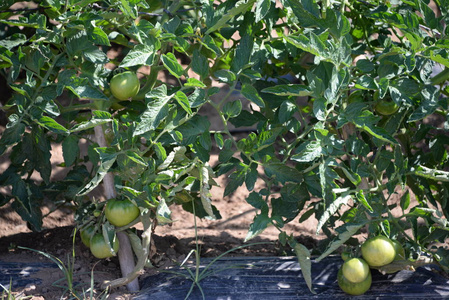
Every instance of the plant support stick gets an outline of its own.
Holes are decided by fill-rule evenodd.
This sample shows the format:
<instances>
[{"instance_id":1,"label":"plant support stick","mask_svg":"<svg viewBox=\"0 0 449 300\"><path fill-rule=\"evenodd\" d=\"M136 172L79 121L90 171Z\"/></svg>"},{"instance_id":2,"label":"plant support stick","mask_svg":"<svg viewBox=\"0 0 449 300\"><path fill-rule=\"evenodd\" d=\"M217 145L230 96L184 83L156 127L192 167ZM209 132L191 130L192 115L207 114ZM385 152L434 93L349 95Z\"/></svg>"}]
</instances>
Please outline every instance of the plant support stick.
<instances>
[{"instance_id":1,"label":"plant support stick","mask_svg":"<svg viewBox=\"0 0 449 300\"><path fill-rule=\"evenodd\" d=\"M117 236L119 240L120 247L118 253L118 257L123 278L124 277L133 272L134 266L134 258L132 248L128 237L125 232L117 232ZM113 174L108 172L103 179L104 189L105 195L108 200L116 196L114 185ZM104 132L101 125L94 128L95 132L96 139L100 147L107 147L107 143L105 139ZM127 288L130 292L134 292L139 290L139 285L137 278L127 284Z\"/></svg>"}]
</instances>

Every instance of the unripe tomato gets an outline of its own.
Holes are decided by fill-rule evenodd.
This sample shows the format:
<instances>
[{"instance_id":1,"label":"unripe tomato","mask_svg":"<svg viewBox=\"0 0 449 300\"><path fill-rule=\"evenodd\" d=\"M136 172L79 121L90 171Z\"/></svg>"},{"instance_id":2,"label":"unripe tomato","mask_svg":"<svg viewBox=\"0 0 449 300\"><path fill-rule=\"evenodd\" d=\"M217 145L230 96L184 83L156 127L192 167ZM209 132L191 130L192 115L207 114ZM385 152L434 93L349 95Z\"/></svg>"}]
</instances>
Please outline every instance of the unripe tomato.
<instances>
[{"instance_id":1,"label":"unripe tomato","mask_svg":"<svg viewBox=\"0 0 449 300\"><path fill-rule=\"evenodd\" d=\"M351 258L344 262L341 269L343 274L345 278L351 282L356 283L358 283L364 281L367 277L370 272L370 270L369 266L363 259L359 258Z\"/></svg>"},{"instance_id":2,"label":"unripe tomato","mask_svg":"<svg viewBox=\"0 0 449 300\"><path fill-rule=\"evenodd\" d=\"M365 241L361 247L362 256L368 264L372 267L380 267L388 264L392 262L396 256L396 252L395 247L392 241L388 238L384 236L375 236Z\"/></svg>"},{"instance_id":3,"label":"unripe tomato","mask_svg":"<svg viewBox=\"0 0 449 300\"><path fill-rule=\"evenodd\" d=\"M401 260L405 259L405 252L403 247L399 242L395 240L391 240L394 246L396 251L396 255L394 259L395 260Z\"/></svg>"},{"instance_id":4,"label":"unripe tomato","mask_svg":"<svg viewBox=\"0 0 449 300\"><path fill-rule=\"evenodd\" d=\"M95 233L95 227L93 226L87 226L87 227L81 230L80 232L80 236L82 241L85 246L90 247L90 241L92 237Z\"/></svg>"},{"instance_id":5,"label":"unripe tomato","mask_svg":"<svg viewBox=\"0 0 449 300\"><path fill-rule=\"evenodd\" d=\"M339 287L346 293L352 295L361 295L368 291L371 286L372 280L371 272L369 272L367 277L362 281L358 283L354 283L349 281L348 279L344 277L342 270L342 268L340 268L338 272L337 278Z\"/></svg>"},{"instance_id":6,"label":"unripe tomato","mask_svg":"<svg viewBox=\"0 0 449 300\"><path fill-rule=\"evenodd\" d=\"M364 102L363 90L356 90L349 95L348 100L348 104L352 103L363 102Z\"/></svg>"},{"instance_id":7,"label":"unripe tomato","mask_svg":"<svg viewBox=\"0 0 449 300\"><path fill-rule=\"evenodd\" d=\"M379 91L374 92L374 99L376 102L374 107L377 113L386 116L394 114L399 108L399 106L392 100L388 97L380 99L379 98Z\"/></svg>"},{"instance_id":8,"label":"unripe tomato","mask_svg":"<svg viewBox=\"0 0 449 300\"><path fill-rule=\"evenodd\" d=\"M108 221L113 225L119 227L127 225L134 220L139 216L140 212L139 208L133 204L130 200L124 199L126 200L109 199L106 205L105 211L105 215Z\"/></svg>"},{"instance_id":9,"label":"unripe tomato","mask_svg":"<svg viewBox=\"0 0 449 300\"><path fill-rule=\"evenodd\" d=\"M341 255L342 260L345 261L349 260L351 257L351 253L346 251L344 252L342 252Z\"/></svg>"},{"instance_id":10,"label":"unripe tomato","mask_svg":"<svg viewBox=\"0 0 449 300\"><path fill-rule=\"evenodd\" d=\"M375 109L379 114L387 116L390 115L394 114L399 108L399 107L394 101L390 100L379 100L375 105Z\"/></svg>"},{"instance_id":11,"label":"unripe tomato","mask_svg":"<svg viewBox=\"0 0 449 300\"><path fill-rule=\"evenodd\" d=\"M114 75L110 82L110 86L111 92L116 99L120 100L126 100L134 96L139 92L140 88L140 83L138 78L136 74L130 71L125 72Z\"/></svg>"},{"instance_id":12,"label":"unripe tomato","mask_svg":"<svg viewBox=\"0 0 449 300\"><path fill-rule=\"evenodd\" d=\"M98 258L102 259L114 256L110 248L104 239L103 235L98 233L91 238L90 243L90 249L93 255ZM119 243L117 238L115 238L112 246L115 253L119 250Z\"/></svg>"}]
</instances>

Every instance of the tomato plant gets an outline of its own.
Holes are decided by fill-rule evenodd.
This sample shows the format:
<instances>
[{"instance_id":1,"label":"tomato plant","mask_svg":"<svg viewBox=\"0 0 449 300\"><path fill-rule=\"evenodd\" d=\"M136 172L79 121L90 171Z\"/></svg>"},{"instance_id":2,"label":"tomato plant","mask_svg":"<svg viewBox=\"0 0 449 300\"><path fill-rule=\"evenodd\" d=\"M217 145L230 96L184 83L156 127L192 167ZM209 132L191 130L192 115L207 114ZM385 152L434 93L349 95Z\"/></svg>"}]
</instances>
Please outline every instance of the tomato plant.
<instances>
[{"instance_id":1,"label":"tomato plant","mask_svg":"<svg viewBox=\"0 0 449 300\"><path fill-rule=\"evenodd\" d=\"M379 235L368 239L361 245L361 250L363 257L370 266L375 267L380 267L388 264L392 262L395 258L397 254L395 244L388 238L384 236Z\"/></svg>"},{"instance_id":2,"label":"tomato plant","mask_svg":"<svg viewBox=\"0 0 449 300\"><path fill-rule=\"evenodd\" d=\"M126 199L124 200L113 199L109 199L105 207L105 216L108 221L113 225L119 227L127 225L136 219L140 215L140 211L138 207L134 205L131 201Z\"/></svg>"},{"instance_id":3,"label":"tomato plant","mask_svg":"<svg viewBox=\"0 0 449 300\"><path fill-rule=\"evenodd\" d=\"M9 163L0 176L0 186L7 192L0 194L0 206L10 203L33 230L42 230L42 207L46 201L77 208L75 218L80 229L92 224L104 236L128 236L136 250L136 270L144 269L149 253L149 238L155 227L172 223L171 206L177 205L201 218L217 219L221 217L210 191L216 176L227 176L227 184L220 198L229 196L244 185L249 192L246 200L256 211L244 241L251 240L272 225L279 230L279 242L295 250L308 285L312 290L310 257L316 253L318 262L342 247L354 247L356 234L368 232L397 240L404 248L406 262L413 265L426 254L444 271L449 272L449 251L445 246L449 237L449 165L448 161L449 127L449 51L447 46L448 0L436 0L433 7L425 1L315 1L311 0L181 1L114 0L110 1L41 1L33 8L12 6L18 1L8 0L0 4L0 70L12 95L2 107L8 117L0 141L0 154L9 156ZM143 233L138 235L126 225L117 230L102 213L106 202L112 198L128 199L140 209ZM317 218L316 233L326 234L327 249L309 249L297 242L297 233L288 229L287 224L307 222L311 218ZM108 110L112 99L107 90L115 88L115 78L134 77L114 98L137 100L119 102L124 107ZM55 145L63 145L62 179L56 180L52 173L52 151ZM401 108L390 114L375 113L375 100L389 97ZM218 130L211 130L211 120L200 111L207 106L215 110L221 123ZM140 271L133 271L122 280L110 282L111 286L126 284L137 277ZM244 137L235 138L230 128L251 128ZM218 160L210 160L213 147L219 148ZM104 195L95 195L98 186L104 186ZM363 95L363 101L352 101L357 94ZM219 94L220 87L228 91L224 97Z\"/></svg>"},{"instance_id":4,"label":"tomato plant","mask_svg":"<svg viewBox=\"0 0 449 300\"><path fill-rule=\"evenodd\" d=\"M137 95L140 89L140 83L138 78L136 74L128 71L114 75L110 81L110 90L113 96L119 100L126 100Z\"/></svg>"}]
</instances>

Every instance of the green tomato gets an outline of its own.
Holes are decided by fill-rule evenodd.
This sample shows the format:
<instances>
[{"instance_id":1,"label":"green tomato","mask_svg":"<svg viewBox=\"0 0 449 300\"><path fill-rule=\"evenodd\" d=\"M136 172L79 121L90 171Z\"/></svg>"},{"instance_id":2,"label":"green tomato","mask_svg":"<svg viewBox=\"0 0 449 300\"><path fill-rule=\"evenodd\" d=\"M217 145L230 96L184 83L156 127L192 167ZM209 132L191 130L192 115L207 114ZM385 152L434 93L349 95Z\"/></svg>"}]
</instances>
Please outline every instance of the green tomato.
<instances>
[{"instance_id":1,"label":"green tomato","mask_svg":"<svg viewBox=\"0 0 449 300\"><path fill-rule=\"evenodd\" d=\"M343 274L346 279L353 283L359 283L365 280L370 272L370 269L368 264L363 259L359 258L353 258L346 260L343 264L341 269L342 269Z\"/></svg>"},{"instance_id":2,"label":"green tomato","mask_svg":"<svg viewBox=\"0 0 449 300\"><path fill-rule=\"evenodd\" d=\"M80 236L82 241L85 246L90 247L90 241L92 237L95 233L95 227L93 226L87 226L87 227L81 230L80 232Z\"/></svg>"},{"instance_id":3,"label":"green tomato","mask_svg":"<svg viewBox=\"0 0 449 300\"><path fill-rule=\"evenodd\" d=\"M376 112L382 115L386 116L394 114L399 108L399 107L391 98L387 97L380 99L379 98L379 91L376 91L373 96L375 103L374 110L375 108Z\"/></svg>"},{"instance_id":4,"label":"green tomato","mask_svg":"<svg viewBox=\"0 0 449 300\"><path fill-rule=\"evenodd\" d=\"M394 259L395 260L404 260L405 258L405 251L403 247L399 242L395 240L391 240L394 246L396 251L396 255Z\"/></svg>"},{"instance_id":5,"label":"green tomato","mask_svg":"<svg viewBox=\"0 0 449 300\"><path fill-rule=\"evenodd\" d=\"M372 279L371 272L368 272L368 275L363 281L356 283L349 281L343 274L342 268L340 268L338 272L337 278L339 287L341 288L341 290L348 294L353 295L361 295L368 291L370 288L372 283Z\"/></svg>"},{"instance_id":6,"label":"green tomato","mask_svg":"<svg viewBox=\"0 0 449 300\"><path fill-rule=\"evenodd\" d=\"M399 107L394 101L390 100L379 100L375 105L375 110L380 114L386 116L394 114L399 108Z\"/></svg>"},{"instance_id":7,"label":"green tomato","mask_svg":"<svg viewBox=\"0 0 449 300\"><path fill-rule=\"evenodd\" d=\"M396 255L396 250L394 245L392 241L388 238L380 235L370 238L364 242L361 248L362 255L365 261L372 267L380 267L386 265L390 263L395 259Z\"/></svg>"},{"instance_id":8,"label":"green tomato","mask_svg":"<svg viewBox=\"0 0 449 300\"><path fill-rule=\"evenodd\" d=\"M102 234L97 233L91 238L90 243L90 249L93 255L98 258L102 259L114 256L114 255L110 248L108 244L105 240ZM114 241L112 247L116 254L119 249L119 242L117 238L115 236Z\"/></svg>"},{"instance_id":9,"label":"green tomato","mask_svg":"<svg viewBox=\"0 0 449 300\"><path fill-rule=\"evenodd\" d=\"M105 215L108 221L113 225L119 227L127 225L136 219L140 215L140 211L138 207L134 205L131 201L126 199L125 200L109 199L106 205L105 211Z\"/></svg>"},{"instance_id":10,"label":"green tomato","mask_svg":"<svg viewBox=\"0 0 449 300\"><path fill-rule=\"evenodd\" d=\"M126 100L134 96L139 92L140 88L140 83L138 78L136 74L129 71L128 71L114 75L110 82L110 87L112 95L119 100Z\"/></svg>"},{"instance_id":11,"label":"green tomato","mask_svg":"<svg viewBox=\"0 0 449 300\"><path fill-rule=\"evenodd\" d=\"M345 251L341 253L341 257L343 261L346 261L350 259L351 257L351 253L347 251Z\"/></svg>"},{"instance_id":12,"label":"green tomato","mask_svg":"<svg viewBox=\"0 0 449 300\"><path fill-rule=\"evenodd\" d=\"M364 102L363 90L356 90L349 95L348 100L348 104L359 102Z\"/></svg>"}]
</instances>

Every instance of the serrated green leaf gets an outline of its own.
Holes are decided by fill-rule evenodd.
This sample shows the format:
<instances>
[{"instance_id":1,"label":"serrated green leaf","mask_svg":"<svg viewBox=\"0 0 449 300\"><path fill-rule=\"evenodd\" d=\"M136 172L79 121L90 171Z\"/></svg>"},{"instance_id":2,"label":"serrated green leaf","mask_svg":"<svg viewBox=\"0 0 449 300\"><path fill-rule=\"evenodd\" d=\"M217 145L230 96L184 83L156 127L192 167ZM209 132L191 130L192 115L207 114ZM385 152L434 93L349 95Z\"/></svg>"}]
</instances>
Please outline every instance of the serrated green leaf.
<instances>
[{"instance_id":1,"label":"serrated green leaf","mask_svg":"<svg viewBox=\"0 0 449 300\"><path fill-rule=\"evenodd\" d=\"M240 100L236 100L234 101L228 102L224 105L222 109L222 113L229 118L237 117L240 113L242 110L242 104Z\"/></svg>"},{"instance_id":2,"label":"serrated green leaf","mask_svg":"<svg viewBox=\"0 0 449 300\"><path fill-rule=\"evenodd\" d=\"M118 155L114 152L109 152L111 153L106 152L100 148L95 149L99 151L100 157L100 165L96 173L92 179L82 188L81 188L77 194L77 196L82 196L86 195L99 185L110 169L115 162Z\"/></svg>"},{"instance_id":3,"label":"serrated green leaf","mask_svg":"<svg viewBox=\"0 0 449 300\"><path fill-rule=\"evenodd\" d=\"M259 94L258 92L252 85L244 84L242 87L241 92L243 96L260 107L260 108L264 108L265 106L265 104L262 98Z\"/></svg>"},{"instance_id":4,"label":"serrated green leaf","mask_svg":"<svg viewBox=\"0 0 449 300\"><path fill-rule=\"evenodd\" d=\"M199 75L202 80L208 77L209 73L209 63L206 57L200 53L197 49L195 49L193 54L191 67L193 71Z\"/></svg>"},{"instance_id":5,"label":"serrated green leaf","mask_svg":"<svg viewBox=\"0 0 449 300\"><path fill-rule=\"evenodd\" d=\"M321 229L324 225L329 219L332 216L338 211L341 205L346 205L351 198L351 196L349 195L345 195L339 197L329 205L319 219L316 231L316 235L318 235Z\"/></svg>"},{"instance_id":6,"label":"serrated green leaf","mask_svg":"<svg viewBox=\"0 0 449 300\"><path fill-rule=\"evenodd\" d=\"M356 124L356 126L364 130L373 136L385 142L393 144L397 144L398 142L390 135L389 135L385 129L369 124L365 124L361 126L360 126Z\"/></svg>"},{"instance_id":7,"label":"serrated green leaf","mask_svg":"<svg viewBox=\"0 0 449 300\"><path fill-rule=\"evenodd\" d=\"M310 140L312 141L307 141L303 143L297 148L296 153L292 155L291 159L298 162L312 162L319 158L320 158L323 153L323 149L321 145L321 142L317 140Z\"/></svg>"},{"instance_id":8,"label":"serrated green leaf","mask_svg":"<svg viewBox=\"0 0 449 300\"><path fill-rule=\"evenodd\" d=\"M410 193L408 189L401 197L400 201L400 205L403 211L407 210L410 204L411 199L410 197Z\"/></svg>"},{"instance_id":9,"label":"serrated green leaf","mask_svg":"<svg viewBox=\"0 0 449 300\"><path fill-rule=\"evenodd\" d=\"M246 1L242 0L244 1L238 1L233 8L219 19L216 23L209 27L205 34L205 35L209 35L211 33L220 29L226 25L226 23L236 16L247 11L252 8L252 7L256 0L250 0Z\"/></svg>"},{"instance_id":10,"label":"serrated green leaf","mask_svg":"<svg viewBox=\"0 0 449 300\"><path fill-rule=\"evenodd\" d=\"M36 121L38 124L47 129L58 134L68 134L69 132L66 128L58 123L53 119L49 117L45 116L43 116L37 120Z\"/></svg>"},{"instance_id":11,"label":"serrated green leaf","mask_svg":"<svg viewBox=\"0 0 449 300\"><path fill-rule=\"evenodd\" d=\"M339 232L340 232L336 238L330 243L329 244L327 248L327 249L314 261L319 262L332 253L342 245L361 229L366 224L364 223L358 224L348 223L339 227Z\"/></svg>"},{"instance_id":12,"label":"serrated green leaf","mask_svg":"<svg viewBox=\"0 0 449 300\"><path fill-rule=\"evenodd\" d=\"M188 78L186 84L185 82L184 86L191 87L200 87L202 88L207 87L203 82L195 78Z\"/></svg>"},{"instance_id":13,"label":"serrated green leaf","mask_svg":"<svg viewBox=\"0 0 449 300\"><path fill-rule=\"evenodd\" d=\"M162 62L167 69L171 74L177 78L179 78L184 74L184 70L180 63L177 60L177 59L173 53L166 53L168 54L163 54L161 57Z\"/></svg>"},{"instance_id":14,"label":"serrated green leaf","mask_svg":"<svg viewBox=\"0 0 449 300\"><path fill-rule=\"evenodd\" d=\"M285 163L277 162L270 162L264 165L265 169L264 168L266 175L270 178L272 178L281 183L284 184L287 182L301 182L302 180L302 174L296 169L286 165Z\"/></svg>"},{"instance_id":15,"label":"serrated green leaf","mask_svg":"<svg viewBox=\"0 0 449 300\"><path fill-rule=\"evenodd\" d=\"M312 283L312 271L311 254L309 250L303 245L299 243L295 243L293 247L300 266L302 274L307 285L310 291L314 294L316 294L316 293L313 288Z\"/></svg>"},{"instance_id":16,"label":"serrated green leaf","mask_svg":"<svg viewBox=\"0 0 449 300\"><path fill-rule=\"evenodd\" d=\"M175 98L180 106L190 115L192 114L192 110L191 109L189 100L185 93L181 91L179 91L175 93Z\"/></svg>"},{"instance_id":17,"label":"serrated green leaf","mask_svg":"<svg viewBox=\"0 0 449 300\"><path fill-rule=\"evenodd\" d=\"M169 208L166 203L165 199L162 198L159 202L156 213L156 218L159 224L168 224L173 222L171 218L171 212Z\"/></svg>"},{"instance_id":18,"label":"serrated green leaf","mask_svg":"<svg viewBox=\"0 0 449 300\"><path fill-rule=\"evenodd\" d=\"M223 69L224 70L219 70L214 73L214 75L217 79L219 81L226 83L230 83L234 82L237 78L236 74L233 72L232 71Z\"/></svg>"},{"instance_id":19,"label":"serrated green leaf","mask_svg":"<svg viewBox=\"0 0 449 300\"><path fill-rule=\"evenodd\" d=\"M100 27L93 26L89 26L88 28L87 26L87 37L94 43L98 45L100 45L111 46L108 36Z\"/></svg>"},{"instance_id":20,"label":"serrated green leaf","mask_svg":"<svg viewBox=\"0 0 449 300\"><path fill-rule=\"evenodd\" d=\"M253 43L254 45L253 37L248 34L246 34L240 39L240 43L239 43L236 48L234 57L232 61L230 70L235 73L239 73L240 72L248 66L253 50Z\"/></svg>"},{"instance_id":21,"label":"serrated green leaf","mask_svg":"<svg viewBox=\"0 0 449 300\"><path fill-rule=\"evenodd\" d=\"M171 99L173 95L167 95L167 89L166 85L161 85L161 86L153 90L144 97L147 99L147 107L145 111L140 115L140 122L137 126L133 134L135 136L142 134L155 129L159 126L160 122L168 115L168 109L167 104Z\"/></svg>"},{"instance_id":22,"label":"serrated green leaf","mask_svg":"<svg viewBox=\"0 0 449 300\"><path fill-rule=\"evenodd\" d=\"M132 161L143 166L147 166L147 164L145 160L138 154L134 151L131 150L127 151L126 152L126 156Z\"/></svg>"},{"instance_id":23,"label":"serrated green leaf","mask_svg":"<svg viewBox=\"0 0 449 300\"><path fill-rule=\"evenodd\" d=\"M256 16L256 22L258 22L264 19L264 18L267 14L270 8L271 4L271 0L257 0L256 5L255 18Z\"/></svg>"},{"instance_id":24,"label":"serrated green leaf","mask_svg":"<svg viewBox=\"0 0 449 300\"><path fill-rule=\"evenodd\" d=\"M246 199L246 202L255 208L260 210L267 211L268 211L268 205L263 198L263 197L260 193L256 192L251 192Z\"/></svg>"},{"instance_id":25,"label":"serrated green leaf","mask_svg":"<svg viewBox=\"0 0 449 300\"><path fill-rule=\"evenodd\" d=\"M361 190L356 193L356 200L362 204L368 211L373 212L373 209L367 200L365 196L363 191Z\"/></svg>"},{"instance_id":26,"label":"serrated green leaf","mask_svg":"<svg viewBox=\"0 0 449 300\"><path fill-rule=\"evenodd\" d=\"M250 225L250 227L246 236L244 242L246 242L254 238L263 232L268 226L272 224L271 220L268 216L267 214L262 212L261 214L257 214Z\"/></svg>"},{"instance_id":27,"label":"serrated green leaf","mask_svg":"<svg viewBox=\"0 0 449 300\"><path fill-rule=\"evenodd\" d=\"M134 47L125 57L121 63L120 66L124 68L127 67L139 66L144 65L149 66L153 65L155 55L158 49L157 45L151 44L139 44Z\"/></svg>"},{"instance_id":28,"label":"serrated green leaf","mask_svg":"<svg viewBox=\"0 0 449 300\"><path fill-rule=\"evenodd\" d=\"M263 89L261 92L274 94L280 96L308 96L312 94L312 92L307 86L299 84L288 84L284 85L276 85L276 86Z\"/></svg>"},{"instance_id":29,"label":"serrated green leaf","mask_svg":"<svg viewBox=\"0 0 449 300\"><path fill-rule=\"evenodd\" d=\"M80 139L76 136L74 135L70 135L66 137L62 143L62 148L64 161L66 166L70 166L75 162L78 157L79 153L79 149L80 149L78 144Z\"/></svg>"},{"instance_id":30,"label":"serrated green leaf","mask_svg":"<svg viewBox=\"0 0 449 300\"><path fill-rule=\"evenodd\" d=\"M315 1L311 0L288 0L287 2L298 19L299 23L304 27L323 27L323 21L320 17L320 9Z\"/></svg>"},{"instance_id":31,"label":"serrated green leaf","mask_svg":"<svg viewBox=\"0 0 449 300\"><path fill-rule=\"evenodd\" d=\"M248 169L248 166L247 166L242 163L237 166L237 167L235 171L229 175L229 179L228 183L225 188L223 195L223 196L227 196L233 192L240 186L244 183Z\"/></svg>"}]
</instances>

